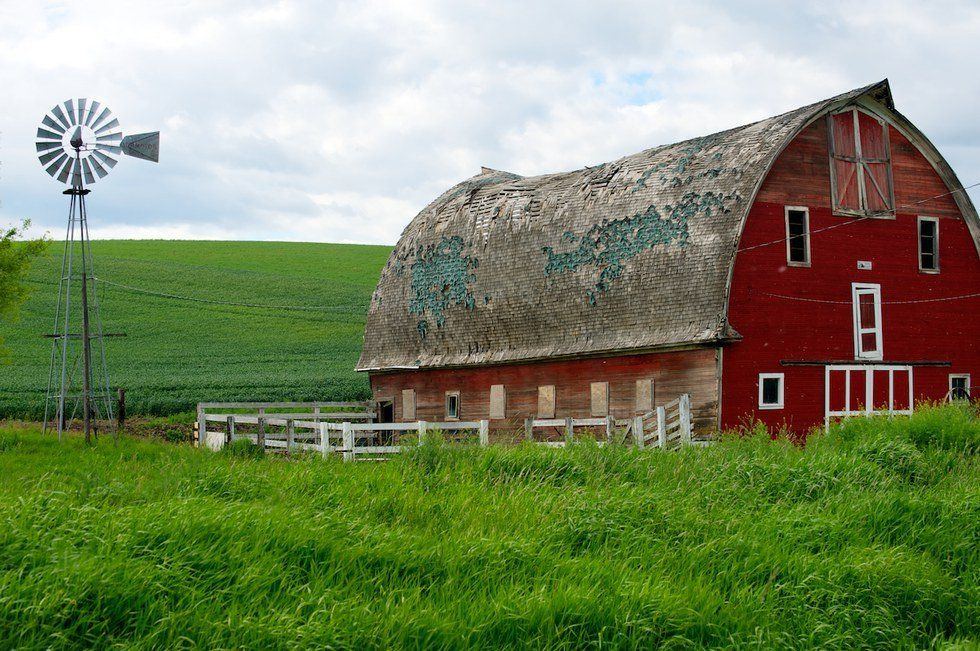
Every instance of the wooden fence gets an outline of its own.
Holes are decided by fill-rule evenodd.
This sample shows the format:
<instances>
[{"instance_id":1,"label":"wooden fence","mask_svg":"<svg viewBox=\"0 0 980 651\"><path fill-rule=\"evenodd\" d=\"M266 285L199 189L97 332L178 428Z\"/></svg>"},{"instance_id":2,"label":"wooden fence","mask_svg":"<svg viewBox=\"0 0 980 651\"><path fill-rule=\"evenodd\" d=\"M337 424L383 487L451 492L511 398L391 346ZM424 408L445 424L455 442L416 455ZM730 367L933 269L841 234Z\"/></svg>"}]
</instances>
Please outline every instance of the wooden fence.
<instances>
[{"instance_id":1,"label":"wooden fence","mask_svg":"<svg viewBox=\"0 0 980 651\"><path fill-rule=\"evenodd\" d=\"M374 412L351 410L373 408L373 403L201 403L198 409L200 441L214 451L238 439L247 439L265 448L278 449L285 452L314 451L326 456L340 453L346 461L381 458L404 451L407 445L421 445L428 433L437 431L453 440L468 438L482 446L490 445L488 420L473 421L388 423L373 423ZM690 397L685 395L651 412L631 419L617 420L611 417L575 419L526 419L525 436L528 441L551 447L563 447L580 435L594 438L598 431L604 435L599 444L633 444L640 448L660 447L667 450L700 442L692 440ZM273 413L272 409L313 409L320 406L316 413L293 412ZM211 409L251 410L256 413L207 413ZM551 430L552 437L535 435L540 430ZM323 408L348 410L323 412ZM401 439L411 436L410 444Z\"/></svg>"},{"instance_id":2,"label":"wooden fence","mask_svg":"<svg viewBox=\"0 0 980 651\"><path fill-rule=\"evenodd\" d=\"M576 430L585 429L588 438L594 438L597 432L604 434L604 439L599 442L623 444L630 440L639 448L657 447L672 449L687 445L705 443L693 440L692 431L690 394L682 394L679 398L643 415L628 419L617 420L612 417L573 419L526 419L525 424L525 436L528 441L552 447L563 447L576 438ZM544 430L545 437L536 435L537 430Z\"/></svg>"}]
</instances>

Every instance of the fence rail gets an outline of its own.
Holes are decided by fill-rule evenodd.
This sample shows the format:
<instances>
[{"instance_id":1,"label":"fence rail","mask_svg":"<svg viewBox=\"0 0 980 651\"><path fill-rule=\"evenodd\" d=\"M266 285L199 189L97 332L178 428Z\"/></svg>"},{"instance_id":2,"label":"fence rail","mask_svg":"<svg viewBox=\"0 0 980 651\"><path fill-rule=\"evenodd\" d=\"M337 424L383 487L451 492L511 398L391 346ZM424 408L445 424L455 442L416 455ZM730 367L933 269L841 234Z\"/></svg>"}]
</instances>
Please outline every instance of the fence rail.
<instances>
[{"instance_id":1,"label":"fence rail","mask_svg":"<svg viewBox=\"0 0 980 651\"><path fill-rule=\"evenodd\" d=\"M335 409L373 408L373 403L201 403L198 407L198 429L200 442L214 451L238 439L248 439L260 446L290 453L295 451L320 452L324 457L339 453L344 460L375 459L403 452L407 446L422 444L428 432L437 431L457 437L468 435L482 447L490 444L489 420L470 421L386 423L373 422L374 412L362 411L324 412L317 408L329 407ZM588 431L587 436L594 439L598 429L604 436L600 444L633 444L637 447L671 449L692 444L690 398L685 395L649 413L629 419L599 418L529 419L525 420L525 439L543 446L563 447ZM256 413L207 413L209 409L251 410ZM536 436L536 432L549 429L560 435L558 439ZM270 414L269 409L317 409L312 413L293 411ZM401 437L411 436L411 443L406 443Z\"/></svg>"}]
</instances>

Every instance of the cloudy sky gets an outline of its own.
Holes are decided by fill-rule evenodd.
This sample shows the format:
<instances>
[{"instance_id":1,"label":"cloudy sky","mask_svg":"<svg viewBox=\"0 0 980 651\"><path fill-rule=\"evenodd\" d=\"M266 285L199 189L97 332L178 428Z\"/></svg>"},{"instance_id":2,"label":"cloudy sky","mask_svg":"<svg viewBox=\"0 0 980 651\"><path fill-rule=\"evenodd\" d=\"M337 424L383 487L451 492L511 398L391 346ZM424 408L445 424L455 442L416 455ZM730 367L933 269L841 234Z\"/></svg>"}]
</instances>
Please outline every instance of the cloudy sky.
<instances>
[{"instance_id":1,"label":"cloudy sky","mask_svg":"<svg viewBox=\"0 0 980 651\"><path fill-rule=\"evenodd\" d=\"M888 77L899 109L927 134L951 162L964 184L980 181L980 74L980 7L971 2L779 2L525 1L205 2L15 2L0 0L0 165L0 224L31 217L37 230L61 235L66 207L57 184L44 174L34 154L33 136L41 116L57 102L72 97L96 98L111 107L128 133L159 129L163 133L159 165L127 158L95 188L89 202L93 236L326 241L393 243L409 220L440 191L488 166L527 175L581 168L649 147L746 123Z\"/></svg>"}]
</instances>

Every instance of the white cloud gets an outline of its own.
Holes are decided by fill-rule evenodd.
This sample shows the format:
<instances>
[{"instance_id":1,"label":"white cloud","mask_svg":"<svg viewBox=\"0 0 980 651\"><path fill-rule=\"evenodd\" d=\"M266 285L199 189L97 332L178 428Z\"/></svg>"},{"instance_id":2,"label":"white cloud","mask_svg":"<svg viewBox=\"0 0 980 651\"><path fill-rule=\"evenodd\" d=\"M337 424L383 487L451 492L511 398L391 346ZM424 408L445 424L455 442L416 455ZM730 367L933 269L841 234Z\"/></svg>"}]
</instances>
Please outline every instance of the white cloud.
<instances>
[{"instance_id":1,"label":"white cloud","mask_svg":"<svg viewBox=\"0 0 980 651\"><path fill-rule=\"evenodd\" d=\"M912 2L754 3L750 6L720 2L652 3L648 1L455 3L447 0L336 2L157 2L152 4L88 1L0 4L0 49L14 55L0 69L0 84L10 91L0 107L0 222L31 216L38 228L60 233L65 207L56 185L44 175L34 156L33 132L43 112L71 95L97 97L112 107L127 131L162 130L161 164L124 160L92 194L93 235L104 237L165 237L392 242L418 210L452 184L477 172L481 164L529 175L578 168L657 145L745 123L889 76L900 108L936 142L966 183L980 179L980 129L972 114L980 83L968 65L980 57L980 9L965 1L934 5Z\"/></svg>"}]
</instances>

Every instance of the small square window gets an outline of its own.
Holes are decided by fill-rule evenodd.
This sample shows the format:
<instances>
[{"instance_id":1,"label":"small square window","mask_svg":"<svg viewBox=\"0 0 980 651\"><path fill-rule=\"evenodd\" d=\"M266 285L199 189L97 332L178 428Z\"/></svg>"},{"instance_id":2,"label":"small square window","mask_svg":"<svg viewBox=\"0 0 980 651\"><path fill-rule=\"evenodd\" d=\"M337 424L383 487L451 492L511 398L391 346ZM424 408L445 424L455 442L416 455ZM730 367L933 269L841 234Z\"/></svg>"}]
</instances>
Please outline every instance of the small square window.
<instances>
[{"instance_id":1,"label":"small square window","mask_svg":"<svg viewBox=\"0 0 980 651\"><path fill-rule=\"evenodd\" d=\"M446 420L456 420L459 418L460 404L460 394L457 390L456 392L446 392Z\"/></svg>"},{"instance_id":2,"label":"small square window","mask_svg":"<svg viewBox=\"0 0 980 651\"><path fill-rule=\"evenodd\" d=\"M764 373L759 375L759 396L758 405L760 409L782 409L784 405L784 374L780 373Z\"/></svg>"},{"instance_id":3,"label":"small square window","mask_svg":"<svg viewBox=\"0 0 980 651\"><path fill-rule=\"evenodd\" d=\"M948 396L951 401L955 401L970 400L970 375L967 374L949 375L949 391Z\"/></svg>"}]
</instances>

